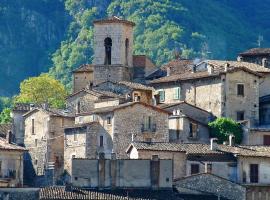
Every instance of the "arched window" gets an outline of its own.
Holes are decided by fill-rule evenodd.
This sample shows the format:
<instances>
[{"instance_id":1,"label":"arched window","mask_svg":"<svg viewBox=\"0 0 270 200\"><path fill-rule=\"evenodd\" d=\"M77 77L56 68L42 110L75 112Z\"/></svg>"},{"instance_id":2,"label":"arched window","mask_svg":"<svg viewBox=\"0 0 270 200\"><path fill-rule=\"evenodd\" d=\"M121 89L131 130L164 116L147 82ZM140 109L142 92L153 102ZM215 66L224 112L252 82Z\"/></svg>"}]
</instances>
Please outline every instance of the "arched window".
<instances>
[{"instance_id":1,"label":"arched window","mask_svg":"<svg viewBox=\"0 0 270 200\"><path fill-rule=\"evenodd\" d=\"M128 65L128 58L129 54L128 56L129 50L129 40L128 37L125 41L125 64Z\"/></svg>"},{"instance_id":2,"label":"arched window","mask_svg":"<svg viewBox=\"0 0 270 200\"><path fill-rule=\"evenodd\" d=\"M111 53L112 43L112 39L108 37L104 40L105 52L105 59L104 64L107 65L111 65Z\"/></svg>"}]
</instances>

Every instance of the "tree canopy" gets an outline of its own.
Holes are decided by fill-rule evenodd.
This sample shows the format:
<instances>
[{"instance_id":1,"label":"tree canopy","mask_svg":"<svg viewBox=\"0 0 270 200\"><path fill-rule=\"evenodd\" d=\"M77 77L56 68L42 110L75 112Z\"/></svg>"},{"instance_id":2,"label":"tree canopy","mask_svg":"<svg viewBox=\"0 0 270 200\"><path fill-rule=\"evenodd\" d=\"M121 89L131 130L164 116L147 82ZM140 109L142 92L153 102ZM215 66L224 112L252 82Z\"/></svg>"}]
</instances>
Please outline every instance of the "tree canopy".
<instances>
[{"instance_id":1,"label":"tree canopy","mask_svg":"<svg viewBox=\"0 0 270 200\"><path fill-rule=\"evenodd\" d=\"M24 103L34 103L39 104L46 103L52 107L59 108L63 108L65 105L65 99L68 93L67 92L63 84L62 84L57 80L56 80L47 74L43 74L37 77L32 77L23 81L20 85L20 93L19 95L15 97L15 102Z\"/></svg>"},{"instance_id":2,"label":"tree canopy","mask_svg":"<svg viewBox=\"0 0 270 200\"><path fill-rule=\"evenodd\" d=\"M3 109L3 110L0 114L0 124L4 124L9 123L13 120L12 119L10 115L11 109L10 108L7 108Z\"/></svg>"},{"instance_id":3,"label":"tree canopy","mask_svg":"<svg viewBox=\"0 0 270 200\"><path fill-rule=\"evenodd\" d=\"M223 143L224 141L228 141L230 133L231 135L232 133L235 137L235 143L240 144L242 140L243 136L243 130L240 124L233 120L229 118L217 118L215 121L211 122L208 124L210 128L210 136L218 138L218 143Z\"/></svg>"}]
</instances>

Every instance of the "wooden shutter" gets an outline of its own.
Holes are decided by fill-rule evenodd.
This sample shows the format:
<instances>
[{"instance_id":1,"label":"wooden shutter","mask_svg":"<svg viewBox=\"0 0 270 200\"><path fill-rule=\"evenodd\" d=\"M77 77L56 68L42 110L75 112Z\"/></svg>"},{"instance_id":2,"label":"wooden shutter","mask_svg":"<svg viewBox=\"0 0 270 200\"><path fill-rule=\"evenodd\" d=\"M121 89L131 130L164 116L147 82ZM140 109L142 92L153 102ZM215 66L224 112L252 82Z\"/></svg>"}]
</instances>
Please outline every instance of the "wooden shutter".
<instances>
[{"instance_id":1,"label":"wooden shutter","mask_svg":"<svg viewBox=\"0 0 270 200\"><path fill-rule=\"evenodd\" d=\"M258 164L250 164L250 182L253 183L258 183L258 178L259 180L258 173Z\"/></svg>"}]
</instances>

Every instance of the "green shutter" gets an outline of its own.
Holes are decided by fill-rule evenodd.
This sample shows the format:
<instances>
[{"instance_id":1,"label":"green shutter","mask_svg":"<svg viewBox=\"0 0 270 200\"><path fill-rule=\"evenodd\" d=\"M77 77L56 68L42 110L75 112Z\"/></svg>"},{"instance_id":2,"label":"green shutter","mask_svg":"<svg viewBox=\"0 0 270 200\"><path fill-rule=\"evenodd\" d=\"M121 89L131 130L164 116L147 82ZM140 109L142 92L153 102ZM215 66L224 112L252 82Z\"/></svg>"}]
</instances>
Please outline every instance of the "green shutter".
<instances>
[{"instance_id":1,"label":"green shutter","mask_svg":"<svg viewBox=\"0 0 270 200\"><path fill-rule=\"evenodd\" d=\"M161 91L159 91L160 102L164 102L165 100L165 91L163 90Z\"/></svg>"},{"instance_id":2,"label":"green shutter","mask_svg":"<svg viewBox=\"0 0 270 200\"><path fill-rule=\"evenodd\" d=\"M178 99L176 100L180 99L181 88L179 87L175 88L174 89L174 99Z\"/></svg>"}]
</instances>

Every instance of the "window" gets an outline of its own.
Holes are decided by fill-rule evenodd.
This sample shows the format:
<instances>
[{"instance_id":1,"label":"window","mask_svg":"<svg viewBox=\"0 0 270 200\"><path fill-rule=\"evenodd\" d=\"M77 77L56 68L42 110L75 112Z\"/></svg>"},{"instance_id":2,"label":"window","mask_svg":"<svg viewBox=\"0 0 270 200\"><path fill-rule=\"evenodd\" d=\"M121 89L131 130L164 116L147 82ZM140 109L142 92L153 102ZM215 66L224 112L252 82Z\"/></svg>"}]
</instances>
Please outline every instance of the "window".
<instances>
[{"instance_id":1,"label":"window","mask_svg":"<svg viewBox=\"0 0 270 200\"><path fill-rule=\"evenodd\" d=\"M36 139L35 139L35 146L36 148L38 144L38 140Z\"/></svg>"},{"instance_id":2,"label":"window","mask_svg":"<svg viewBox=\"0 0 270 200\"><path fill-rule=\"evenodd\" d=\"M129 40L128 37L125 41L125 64L128 65L128 58L129 54L128 56L129 50Z\"/></svg>"},{"instance_id":3,"label":"window","mask_svg":"<svg viewBox=\"0 0 270 200\"><path fill-rule=\"evenodd\" d=\"M77 141L78 140L77 135L77 133L74 133L74 141Z\"/></svg>"},{"instance_id":4,"label":"window","mask_svg":"<svg viewBox=\"0 0 270 200\"><path fill-rule=\"evenodd\" d=\"M64 118L61 118L61 127L64 127Z\"/></svg>"},{"instance_id":5,"label":"window","mask_svg":"<svg viewBox=\"0 0 270 200\"><path fill-rule=\"evenodd\" d=\"M38 164L38 160L36 158L35 163L36 166Z\"/></svg>"},{"instance_id":6,"label":"window","mask_svg":"<svg viewBox=\"0 0 270 200\"><path fill-rule=\"evenodd\" d=\"M105 51L105 57L104 64L107 65L111 65L111 55L112 43L112 39L108 37L108 39L107 37L104 41Z\"/></svg>"},{"instance_id":7,"label":"window","mask_svg":"<svg viewBox=\"0 0 270 200\"><path fill-rule=\"evenodd\" d=\"M263 139L264 145L268 145L269 147L270 143L270 135L264 135Z\"/></svg>"},{"instance_id":8,"label":"window","mask_svg":"<svg viewBox=\"0 0 270 200\"><path fill-rule=\"evenodd\" d=\"M103 136L100 136L99 145L101 147L103 147L104 143L103 145Z\"/></svg>"},{"instance_id":9,"label":"window","mask_svg":"<svg viewBox=\"0 0 270 200\"><path fill-rule=\"evenodd\" d=\"M244 119L244 111L238 111L237 114L237 121L243 121Z\"/></svg>"},{"instance_id":10,"label":"window","mask_svg":"<svg viewBox=\"0 0 270 200\"><path fill-rule=\"evenodd\" d=\"M237 95L240 96L244 96L244 84L237 84Z\"/></svg>"},{"instance_id":11,"label":"window","mask_svg":"<svg viewBox=\"0 0 270 200\"><path fill-rule=\"evenodd\" d=\"M139 100L140 102L140 97L138 93L134 93L134 101L138 102Z\"/></svg>"},{"instance_id":12,"label":"window","mask_svg":"<svg viewBox=\"0 0 270 200\"><path fill-rule=\"evenodd\" d=\"M109 117L111 116L107 117L107 124L110 125L111 125L111 117Z\"/></svg>"},{"instance_id":13,"label":"window","mask_svg":"<svg viewBox=\"0 0 270 200\"><path fill-rule=\"evenodd\" d=\"M174 87L174 99L176 100L180 99L180 91L181 91L180 87L176 87L175 89Z\"/></svg>"},{"instance_id":14,"label":"window","mask_svg":"<svg viewBox=\"0 0 270 200\"><path fill-rule=\"evenodd\" d=\"M164 102L165 100L165 92L166 91L162 90L158 92L159 96L159 98L160 102Z\"/></svg>"},{"instance_id":15,"label":"window","mask_svg":"<svg viewBox=\"0 0 270 200\"><path fill-rule=\"evenodd\" d=\"M190 123L190 128L189 137L193 138L197 138L197 135L198 125L194 123Z\"/></svg>"},{"instance_id":16,"label":"window","mask_svg":"<svg viewBox=\"0 0 270 200\"><path fill-rule=\"evenodd\" d=\"M35 122L33 118L32 120L32 126L31 124L32 128L32 134L35 134Z\"/></svg>"},{"instance_id":17,"label":"window","mask_svg":"<svg viewBox=\"0 0 270 200\"><path fill-rule=\"evenodd\" d=\"M258 183L259 178L258 175L258 164L250 164L250 182L253 183Z\"/></svg>"},{"instance_id":18,"label":"window","mask_svg":"<svg viewBox=\"0 0 270 200\"><path fill-rule=\"evenodd\" d=\"M199 164L191 164L190 168L191 166L191 175L196 174L200 173L199 172Z\"/></svg>"}]
</instances>

